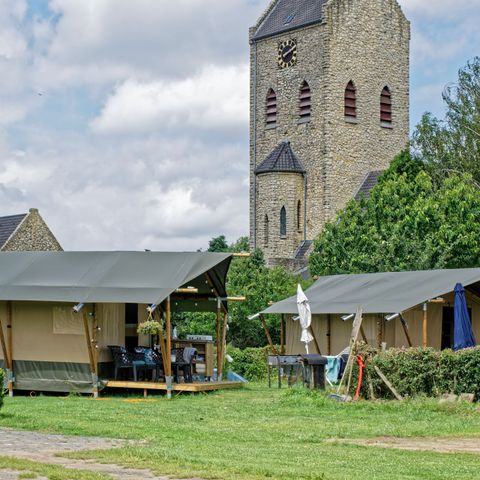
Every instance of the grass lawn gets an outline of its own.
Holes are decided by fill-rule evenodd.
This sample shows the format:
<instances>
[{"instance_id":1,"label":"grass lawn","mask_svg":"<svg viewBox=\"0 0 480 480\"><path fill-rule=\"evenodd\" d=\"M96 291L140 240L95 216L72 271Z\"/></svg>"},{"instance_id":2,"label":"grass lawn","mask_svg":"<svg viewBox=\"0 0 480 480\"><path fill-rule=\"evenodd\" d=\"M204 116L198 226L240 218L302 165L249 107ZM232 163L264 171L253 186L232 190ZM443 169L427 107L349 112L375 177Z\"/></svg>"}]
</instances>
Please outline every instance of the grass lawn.
<instances>
[{"instance_id":1,"label":"grass lawn","mask_svg":"<svg viewBox=\"0 0 480 480\"><path fill-rule=\"evenodd\" d=\"M118 397L99 400L77 397L17 397L5 400L4 408L0 412L0 426L67 434L97 436L144 440L137 446L106 451L75 454L77 458L94 458L104 462L151 469L157 473L227 479L356 479L480 479L480 455L407 451L341 443L343 439L364 439L382 436L409 437L477 437L480 443L480 413L478 405L462 404L440 404L432 400L419 400L401 403L396 402L340 404L327 399L321 395L294 389L281 391L260 386L251 386L243 390L219 392L207 395L181 396L170 402L160 396L146 400Z\"/></svg>"}]
</instances>

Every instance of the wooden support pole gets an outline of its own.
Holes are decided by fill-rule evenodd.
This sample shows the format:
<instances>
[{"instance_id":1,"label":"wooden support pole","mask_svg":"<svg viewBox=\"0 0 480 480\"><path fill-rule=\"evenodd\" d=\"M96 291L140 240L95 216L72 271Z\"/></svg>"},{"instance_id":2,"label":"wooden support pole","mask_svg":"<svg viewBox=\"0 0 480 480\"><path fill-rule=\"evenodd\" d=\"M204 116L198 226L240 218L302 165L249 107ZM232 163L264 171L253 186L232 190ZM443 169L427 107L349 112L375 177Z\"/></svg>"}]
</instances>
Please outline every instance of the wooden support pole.
<instances>
[{"instance_id":1,"label":"wooden support pole","mask_svg":"<svg viewBox=\"0 0 480 480\"><path fill-rule=\"evenodd\" d=\"M426 301L423 305L423 315L422 336L422 344L423 348L427 348L428 342L428 304Z\"/></svg>"},{"instance_id":2,"label":"wooden support pole","mask_svg":"<svg viewBox=\"0 0 480 480\"><path fill-rule=\"evenodd\" d=\"M284 355L285 353L285 316L286 315L282 314L281 319L280 329L281 337L281 355Z\"/></svg>"},{"instance_id":3,"label":"wooden support pole","mask_svg":"<svg viewBox=\"0 0 480 480\"><path fill-rule=\"evenodd\" d=\"M247 258L251 257L251 253L247 252L237 252L239 253L234 253L233 252L232 257L237 258Z\"/></svg>"},{"instance_id":4,"label":"wooden support pole","mask_svg":"<svg viewBox=\"0 0 480 480\"><path fill-rule=\"evenodd\" d=\"M378 315L376 325L377 323L377 347L380 349L382 345L383 338L382 331L382 319L381 315Z\"/></svg>"},{"instance_id":5,"label":"wooden support pole","mask_svg":"<svg viewBox=\"0 0 480 480\"><path fill-rule=\"evenodd\" d=\"M226 347L226 340L228 321L228 314L224 313L224 320L222 334L221 353L221 357L220 366L218 374L218 380L222 382L223 369Z\"/></svg>"},{"instance_id":6,"label":"wooden support pole","mask_svg":"<svg viewBox=\"0 0 480 480\"><path fill-rule=\"evenodd\" d=\"M360 326L360 332L363 340L367 345L368 343L368 339L364 330L363 325Z\"/></svg>"},{"instance_id":7,"label":"wooden support pole","mask_svg":"<svg viewBox=\"0 0 480 480\"><path fill-rule=\"evenodd\" d=\"M13 341L13 315L12 302L8 301L6 305L7 307L7 340L9 355L8 353L10 374L11 378L8 382L8 386L9 396L13 398L13 392L14 364Z\"/></svg>"},{"instance_id":8,"label":"wooden support pole","mask_svg":"<svg viewBox=\"0 0 480 480\"><path fill-rule=\"evenodd\" d=\"M246 301L246 297L244 296L239 296L235 297L226 297L226 300L229 302L241 302Z\"/></svg>"},{"instance_id":9,"label":"wooden support pole","mask_svg":"<svg viewBox=\"0 0 480 480\"><path fill-rule=\"evenodd\" d=\"M269 344L273 354L278 355L278 352L274 345L269 331L264 317L263 315L260 315L260 318Z\"/></svg>"},{"instance_id":10,"label":"wooden support pole","mask_svg":"<svg viewBox=\"0 0 480 480\"><path fill-rule=\"evenodd\" d=\"M94 373L94 359L92 347L92 338L90 332L88 321L88 314L85 309L84 309L82 317L83 319L84 330L86 339L90 365L91 373Z\"/></svg>"},{"instance_id":11,"label":"wooden support pole","mask_svg":"<svg viewBox=\"0 0 480 480\"><path fill-rule=\"evenodd\" d=\"M177 293L186 294L198 294L198 288L178 288L175 292Z\"/></svg>"},{"instance_id":12,"label":"wooden support pole","mask_svg":"<svg viewBox=\"0 0 480 480\"><path fill-rule=\"evenodd\" d=\"M166 301L166 323L165 327L166 331L165 333L166 337L166 353L165 351L166 359L166 374L170 377L172 373L171 356L171 301L169 296Z\"/></svg>"},{"instance_id":13,"label":"wooden support pole","mask_svg":"<svg viewBox=\"0 0 480 480\"><path fill-rule=\"evenodd\" d=\"M330 314L328 314L327 317L327 349L328 355L331 355L332 353L332 344L331 340L332 328L332 319Z\"/></svg>"},{"instance_id":14,"label":"wooden support pole","mask_svg":"<svg viewBox=\"0 0 480 480\"><path fill-rule=\"evenodd\" d=\"M96 312L96 306L97 305L93 304L92 309L92 343L93 363L94 367L93 372L93 392L94 398L98 398L98 340L97 342L98 334L98 322Z\"/></svg>"},{"instance_id":15,"label":"wooden support pole","mask_svg":"<svg viewBox=\"0 0 480 480\"><path fill-rule=\"evenodd\" d=\"M411 347L413 346L411 338L409 333L408 326L408 325L402 314L400 314L400 319L406 338L407 338L408 346Z\"/></svg>"},{"instance_id":16,"label":"wooden support pole","mask_svg":"<svg viewBox=\"0 0 480 480\"><path fill-rule=\"evenodd\" d=\"M160 326L159 333L159 338L160 350L162 358L162 362L164 371L164 375L166 375L167 374L166 369L166 351L165 353L166 348L165 341L163 333L162 321L160 312L158 312Z\"/></svg>"},{"instance_id":17,"label":"wooden support pole","mask_svg":"<svg viewBox=\"0 0 480 480\"><path fill-rule=\"evenodd\" d=\"M310 325L310 331L312 335L315 345L317 352L320 355L322 355L315 333L312 327Z\"/></svg>"},{"instance_id":18,"label":"wooden support pole","mask_svg":"<svg viewBox=\"0 0 480 480\"><path fill-rule=\"evenodd\" d=\"M216 343L217 351L217 381L220 377L221 361L222 352L221 351L221 340L222 336L221 331L221 305L222 303L220 298L217 298L217 339Z\"/></svg>"},{"instance_id":19,"label":"wooden support pole","mask_svg":"<svg viewBox=\"0 0 480 480\"><path fill-rule=\"evenodd\" d=\"M374 368L377 373L385 384L390 390L397 399L398 400L402 402L403 398L397 391L385 376L381 370L376 366Z\"/></svg>"},{"instance_id":20,"label":"wooden support pole","mask_svg":"<svg viewBox=\"0 0 480 480\"><path fill-rule=\"evenodd\" d=\"M0 341L3 355L5 368L10 368L10 364L9 355L6 344L5 338L2 321L0 317Z\"/></svg>"},{"instance_id":21,"label":"wooden support pole","mask_svg":"<svg viewBox=\"0 0 480 480\"><path fill-rule=\"evenodd\" d=\"M169 295L166 300L166 350L165 355L166 357L165 372L167 388L167 398L170 399L172 398L173 384L172 373L171 350L171 300Z\"/></svg>"}]
</instances>

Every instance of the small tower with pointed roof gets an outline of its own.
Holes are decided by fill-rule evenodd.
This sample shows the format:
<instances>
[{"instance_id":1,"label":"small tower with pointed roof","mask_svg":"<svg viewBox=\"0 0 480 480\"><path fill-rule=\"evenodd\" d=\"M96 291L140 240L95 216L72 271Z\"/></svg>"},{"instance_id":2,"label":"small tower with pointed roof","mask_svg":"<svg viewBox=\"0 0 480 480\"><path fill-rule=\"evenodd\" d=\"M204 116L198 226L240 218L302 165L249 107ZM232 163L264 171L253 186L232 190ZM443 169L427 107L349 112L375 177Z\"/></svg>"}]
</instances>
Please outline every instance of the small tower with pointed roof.
<instances>
[{"instance_id":1,"label":"small tower with pointed roof","mask_svg":"<svg viewBox=\"0 0 480 480\"><path fill-rule=\"evenodd\" d=\"M396 0L273 0L250 32L251 58L250 213L250 238L252 248L262 248L269 265L283 264L297 270L304 266L313 242L323 228L350 199L366 195L382 171L387 168L393 157L407 146L409 129L409 58L410 26Z\"/></svg>"}]
</instances>

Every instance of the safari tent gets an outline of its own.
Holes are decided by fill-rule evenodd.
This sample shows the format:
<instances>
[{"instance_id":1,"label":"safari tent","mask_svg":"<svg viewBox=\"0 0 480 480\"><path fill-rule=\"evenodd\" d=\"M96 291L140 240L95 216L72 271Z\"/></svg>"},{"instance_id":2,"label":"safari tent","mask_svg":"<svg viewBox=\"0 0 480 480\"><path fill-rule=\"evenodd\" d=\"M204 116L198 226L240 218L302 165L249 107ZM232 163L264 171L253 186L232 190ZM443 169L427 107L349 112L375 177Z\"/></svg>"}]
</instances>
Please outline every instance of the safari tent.
<instances>
[{"instance_id":1,"label":"safari tent","mask_svg":"<svg viewBox=\"0 0 480 480\"><path fill-rule=\"evenodd\" d=\"M353 315L360 306L363 311L363 339L372 345L389 347L428 346L437 349L451 348L453 341L453 319L454 289L457 283L463 284L475 338L480 338L480 267L471 269L462 269L342 275L320 277L306 292L312 311L312 330L314 341L310 348L325 355L337 355L348 346L351 332ZM304 344L300 342L301 329L299 323L293 320L298 313L295 296L279 302L264 310L260 316L271 314L282 314L282 351L288 355L305 353Z\"/></svg>"},{"instance_id":2,"label":"safari tent","mask_svg":"<svg viewBox=\"0 0 480 480\"><path fill-rule=\"evenodd\" d=\"M128 337L137 335L135 325L147 319L147 306L158 305L156 312L165 320L166 348L171 348L170 324L172 312L179 311L217 312L218 325L226 323L228 307L225 283L232 255L220 253L99 252L0 252L0 367L6 369L10 390L70 392L94 392L104 387L111 376L111 356L107 345L125 346ZM138 345L149 345L150 338L139 336ZM171 377L170 355L167 355L166 376ZM73 308L77 304L78 314Z\"/></svg>"}]
</instances>

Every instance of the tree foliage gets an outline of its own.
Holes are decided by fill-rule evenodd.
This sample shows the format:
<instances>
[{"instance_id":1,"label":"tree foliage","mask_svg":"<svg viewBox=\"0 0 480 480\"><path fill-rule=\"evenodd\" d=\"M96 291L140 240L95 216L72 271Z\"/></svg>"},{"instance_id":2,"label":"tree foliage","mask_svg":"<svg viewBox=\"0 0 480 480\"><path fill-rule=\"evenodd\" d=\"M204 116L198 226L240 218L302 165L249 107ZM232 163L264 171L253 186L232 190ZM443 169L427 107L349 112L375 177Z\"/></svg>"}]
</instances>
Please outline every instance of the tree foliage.
<instances>
[{"instance_id":1,"label":"tree foliage","mask_svg":"<svg viewBox=\"0 0 480 480\"><path fill-rule=\"evenodd\" d=\"M444 120L439 120L428 112L424 115L413 136L413 145L416 156L424 162L435 177L443 177L452 172L469 173L477 183L480 183L480 57L476 57L459 71L458 81L446 87L443 97L447 110Z\"/></svg>"},{"instance_id":2,"label":"tree foliage","mask_svg":"<svg viewBox=\"0 0 480 480\"><path fill-rule=\"evenodd\" d=\"M255 250L249 258L233 258L227 279L227 290L229 295L246 296L246 302L230 302L229 306L230 322L227 340L233 346L242 348L251 347L260 347L266 345L266 337L260 319L248 320L249 316L266 308L271 301L275 302L295 293L298 282L306 284L301 278L288 272L281 267L271 269L266 266L263 254L260 250ZM216 334L216 314L210 313L184 313L175 315L174 320L180 334ZM242 237L232 244L228 244L224 235L212 239L209 243L209 251L224 252L243 252L249 250L249 237ZM269 314L266 321L274 342L279 344L280 338L280 317Z\"/></svg>"},{"instance_id":3,"label":"tree foliage","mask_svg":"<svg viewBox=\"0 0 480 480\"><path fill-rule=\"evenodd\" d=\"M339 214L335 222L328 224L315 243L314 252L309 259L312 275L327 275L331 274L469 267L478 266L480 262L480 194L471 176L454 174L435 182L433 175L423 163L404 152L393 161L390 168L381 178L368 199L357 202L353 200Z\"/></svg>"}]
</instances>

